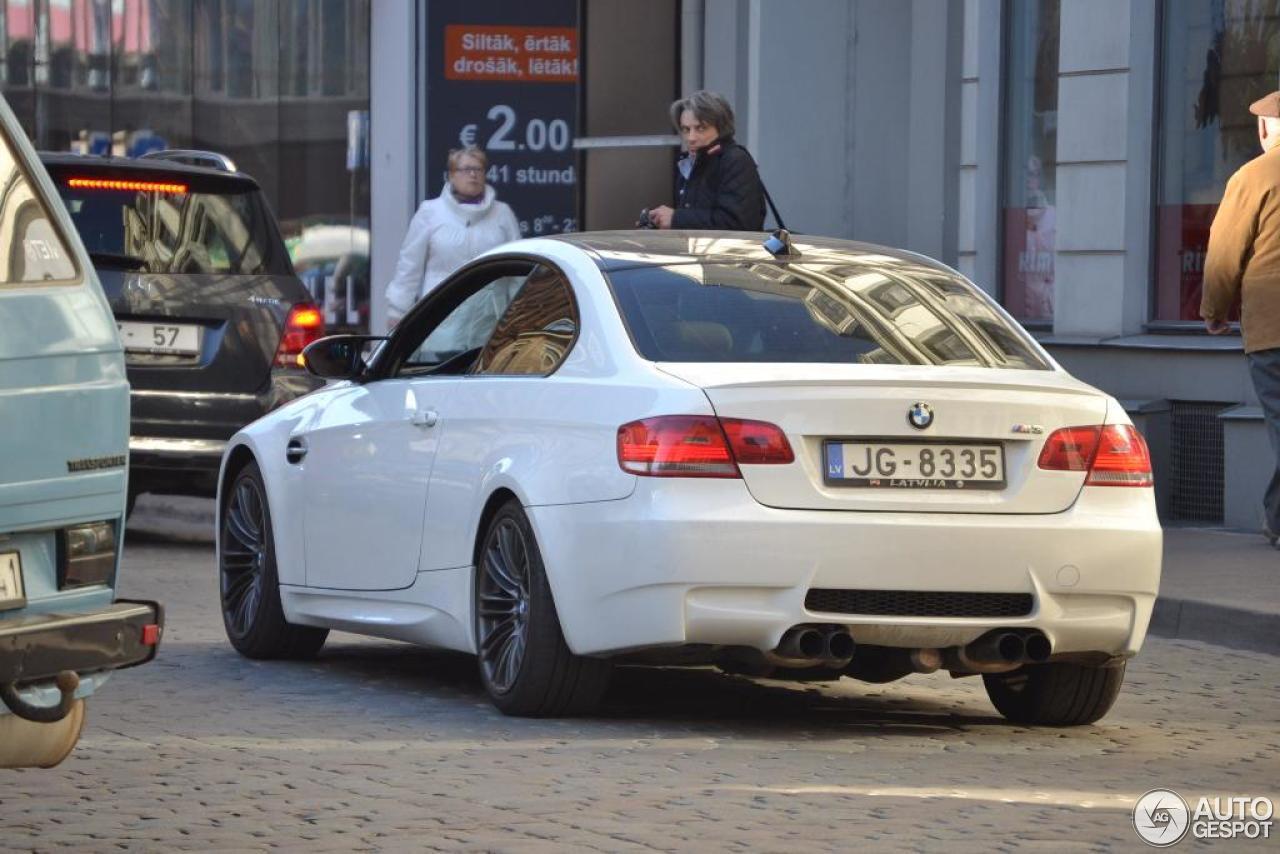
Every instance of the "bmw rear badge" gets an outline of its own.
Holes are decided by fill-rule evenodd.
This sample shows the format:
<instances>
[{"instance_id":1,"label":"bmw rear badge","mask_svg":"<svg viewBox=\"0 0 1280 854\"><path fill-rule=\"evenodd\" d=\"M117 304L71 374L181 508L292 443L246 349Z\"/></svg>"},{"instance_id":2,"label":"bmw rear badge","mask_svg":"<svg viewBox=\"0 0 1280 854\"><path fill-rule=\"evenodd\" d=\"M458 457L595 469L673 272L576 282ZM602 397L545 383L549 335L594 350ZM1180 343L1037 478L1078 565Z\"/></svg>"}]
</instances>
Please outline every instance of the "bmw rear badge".
<instances>
[{"instance_id":1,"label":"bmw rear badge","mask_svg":"<svg viewBox=\"0 0 1280 854\"><path fill-rule=\"evenodd\" d=\"M908 410L908 420L911 425L918 429L926 429L931 425L934 419L933 411L929 405L921 402L917 402Z\"/></svg>"}]
</instances>

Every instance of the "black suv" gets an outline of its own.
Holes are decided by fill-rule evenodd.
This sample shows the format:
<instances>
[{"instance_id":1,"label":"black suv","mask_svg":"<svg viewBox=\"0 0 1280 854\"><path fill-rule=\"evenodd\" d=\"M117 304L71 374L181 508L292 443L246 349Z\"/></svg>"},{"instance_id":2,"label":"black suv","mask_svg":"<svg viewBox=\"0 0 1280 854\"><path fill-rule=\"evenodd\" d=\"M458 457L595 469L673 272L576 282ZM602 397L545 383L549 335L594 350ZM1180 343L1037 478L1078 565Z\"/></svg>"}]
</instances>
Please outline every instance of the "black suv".
<instances>
[{"instance_id":1,"label":"black suv","mask_svg":"<svg viewBox=\"0 0 1280 854\"><path fill-rule=\"evenodd\" d=\"M132 391L129 500L144 492L213 496L222 453L226 440L245 424L322 384L297 365L302 348L323 335L323 317L294 271L274 218L256 182L218 155L201 152L158 152L141 159L46 153L40 155L74 222L113 309L126 352L127 371Z\"/></svg>"}]
</instances>

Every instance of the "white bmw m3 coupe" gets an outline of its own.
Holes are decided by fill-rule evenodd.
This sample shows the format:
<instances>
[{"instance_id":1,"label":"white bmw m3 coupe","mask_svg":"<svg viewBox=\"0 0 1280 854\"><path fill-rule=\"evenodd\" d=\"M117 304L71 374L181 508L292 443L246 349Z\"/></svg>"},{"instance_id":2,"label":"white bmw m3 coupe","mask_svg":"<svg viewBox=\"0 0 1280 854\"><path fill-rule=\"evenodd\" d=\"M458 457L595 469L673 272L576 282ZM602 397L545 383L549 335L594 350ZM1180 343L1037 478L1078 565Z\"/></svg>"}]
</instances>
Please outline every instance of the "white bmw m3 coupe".
<instances>
[{"instance_id":1,"label":"white bmw m3 coupe","mask_svg":"<svg viewBox=\"0 0 1280 854\"><path fill-rule=\"evenodd\" d=\"M469 264L416 306L388 339L340 335L313 343L303 354L308 369L335 382L256 421L234 436L223 458L217 502L221 610L232 646L254 658L314 656L330 628L475 653L483 686L499 709L514 715L582 714L598 703L615 663L706 666L776 678L890 680L938 670L981 677L997 710L1020 724L1075 725L1099 720L1118 696L1126 662L1143 643L1160 579L1161 544L1147 447L1117 401L1070 376L992 300L954 271L919 255L864 244L806 237L772 255L757 234L646 231L577 234L509 243Z\"/></svg>"}]
</instances>

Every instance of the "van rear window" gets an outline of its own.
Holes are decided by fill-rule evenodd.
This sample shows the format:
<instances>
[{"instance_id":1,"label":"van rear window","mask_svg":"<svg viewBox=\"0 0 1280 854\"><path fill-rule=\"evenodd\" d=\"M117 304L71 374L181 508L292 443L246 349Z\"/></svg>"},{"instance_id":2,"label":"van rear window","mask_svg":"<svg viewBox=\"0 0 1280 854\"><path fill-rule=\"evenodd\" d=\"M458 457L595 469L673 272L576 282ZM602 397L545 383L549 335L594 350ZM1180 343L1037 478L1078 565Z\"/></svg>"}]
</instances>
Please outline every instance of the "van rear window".
<instances>
[{"instance_id":1,"label":"van rear window","mask_svg":"<svg viewBox=\"0 0 1280 854\"><path fill-rule=\"evenodd\" d=\"M77 281L78 272L71 254L49 215L37 191L18 161L6 135L0 131L0 208L0 284L13 285Z\"/></svg>"},{"instance_id":2,"label":"van rear window","mask_svg":"<svg viewBox=\"0 0 1280 854\"><path fill-rule=\"evenodd\" d=\"M251 186L221 186L215 191L205 191L178 177L124 179L58 175L54 181L91 257L99 267L117 263L126 268L156 273L221 274L288 274L292 272L281 240L259 191Z\"/></svg>"},{"instance_id":3,"label":"van rear window","mask_svg":"<svg viewBox=\"0 0 1280 854\"><path fill-rule=\"evenodd\" d=\"M1049 369L1032 340L972 284L950 272L880 256L863 257L857 264L690 263L613 270L606 274L638 352L648 360L673 362L850 363L921 365L963 365L1013 369Z\"/></svg>"}]
</instances>

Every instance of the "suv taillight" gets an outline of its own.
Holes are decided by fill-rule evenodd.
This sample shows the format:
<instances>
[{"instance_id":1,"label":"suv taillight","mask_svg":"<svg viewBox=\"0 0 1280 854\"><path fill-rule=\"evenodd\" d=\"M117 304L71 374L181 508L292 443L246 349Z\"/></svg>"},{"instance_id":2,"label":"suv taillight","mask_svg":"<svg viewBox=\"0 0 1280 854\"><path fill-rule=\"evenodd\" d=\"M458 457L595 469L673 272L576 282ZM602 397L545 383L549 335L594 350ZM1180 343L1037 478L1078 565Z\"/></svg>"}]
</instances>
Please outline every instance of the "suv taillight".
<instances>
[{"instance_id":1,"label":"suv taillight","mask_svg":"<svg viewBox=\"0 0 1280 854\"><path fill-rule=\"evenodd\" d=\"M763 422L734 419L719 419L714 416L679 415L650 418L629 423L618 428L617 449L619 464L624 471L641 476L740 478L739 464L785 464L793 462L794 455L785 435L777 426Z\"/></svg>"},{"instance_id":2,"label":"suv taillight","mask_svg":"<svg viewBox=\"0 0 1280 854\"><path fill-rule=\"evenodd\" d=\"M275 358L275 365L281 367L298 368L303 367L300 361L300 356L305 347L324 336L324 326L321 312L315 305L308 303L293 305L286 319L278 349Z\"/></svg>"},{"instance_id":3,"label":"suv taillight","mask_svg":"<svg viewBox=\"0 0 1280 854\"><path fill-rule=\"evenodd\" d=\"M1148 487L1154 485L1148 448L1141 434L1132 425L1106 425L1073 427L1058 429L1047 438L1038 461L1040 469L1070 471L1088 471L1085 485L1102 486L1131 486Z\"/></svg>"}]
</instances>

